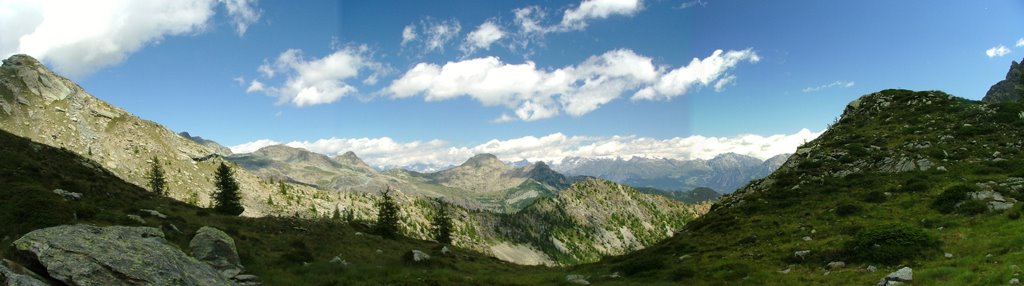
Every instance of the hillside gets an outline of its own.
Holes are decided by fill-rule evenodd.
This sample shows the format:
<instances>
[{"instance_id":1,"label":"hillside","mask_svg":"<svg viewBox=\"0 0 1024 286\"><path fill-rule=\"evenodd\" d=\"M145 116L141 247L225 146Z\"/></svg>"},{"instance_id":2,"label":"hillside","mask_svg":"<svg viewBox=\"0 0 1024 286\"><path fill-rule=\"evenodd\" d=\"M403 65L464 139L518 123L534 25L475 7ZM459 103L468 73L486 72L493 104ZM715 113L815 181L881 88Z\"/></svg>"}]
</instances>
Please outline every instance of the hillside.
<instances>
[{"instance_id":1,"label":"hillside","mask_svg":"<svg viewBox=\"0 0 1024 286\"><path fill-rule=\"evenodd\" d=\"M610 159L566 158L554 166L555 170L569 175L598 177L637 187L647 187L673 191L689 191L700 187L709 188L722 193L730 193L755 179L763 178L775 170L790 154L783 154L764 160L733 153L725 153L708 160L681 160L664 158L658 159L635 157L625 160L620 158Z\"/></svg>"},{"instance_id":2,"label":"hillside","mask_svg":"<svg viewBox=\"0 0 1024 286\"><path fill-rule=\"evenodd\" d=\"M100 168L135 186L145 186L151 158L158 157L166 174L169 197L194 206L209 207L213 186L214 169L223 162L234 167L235 177L240 184L244 216L255 217L271 216L316 219L329 216L335 212L352 213L357 220L376 220L376 193L386 185L400 187L395 197L401 206L402 233L412 238L429 239L434 205L423 197L444 197L451 202L472 207L457 207L452 211L455 218L453 245L498 256L510 261L527 264L570 264L597 261L593 253L557 252L543 247L551 238L537 236L538 241L511 235L521 232L537 232L532 229L508 229L509 225L498 223L510 215L479 210L470 204L483 201L482 207L511 212L527 207L531 201L542 196L555 196L558 187L565 187L569 180L539 165L508 169L508 180L523 180L511 189L496 193L486 192L479 197L459 196L474 193L464 190L448 190L422 174L407 172L387 172L383 175L370 168L353 154L344 154L334 158L283 146L272 147L257 156L233 155L229 158L242 158L237 165L209 148L153 122L146 121L90 95L76 84L52 72L33 58L23 55L15 55L3 61L0 71L0 129L42 144L66 150L97 163ZM443 182L463 186L471 186L463 178L485 178L474 175L483 172L471 166L471 161L455 175L443 178ZM700 213L698 208L676 203L642 210L651 213ZM372 181L378 182L357 192L350 190L340 191L330 188ZM564 239L576 249L585 250L594 240ZM649 222L654 225L670 225L677 228L689 218ZM648 200L644 197L627 197L605 202L611 205L629 204L631 200ZM578 227L584 231L623 226L586 224ZM319 185L325 172L342 174L327 181L329 186ZM620 249L610 248L596 253L609 255L622 253ZM569 221L560 214L554 214L553 219ZM69 191L84 192L77 187L67 187ZM258 166L255 171L248 171L247 165ZM645 247L655 240L643 240ZM96 188L84 184L83 189ZM433 192L423 196L423 190ZM668 236L651 236L660 239Z\"/></svg>"},{"instance_id":3,"label":"hillside","mask_svg":"<svg viewBox=\"0 0 1024 286\"><path fill-rule=\"evenodd\" d=\"M147 226L161 230L169 242L184 250L189 249L190 240L199 228L209 225L223 230L233 237L246 272L257 275L264 285L332 285L373 284L428 285L445 284L476 285L516 285L557 283L564 280L563 270L520 266L500 261L467 249L453 248L451 254L442 254L440 245L433 242L406 238L388 240L372 234L363 222L348 223L324 219L266 218L229 217L154 194L124 181L105 169L98 163L68 151L39 144L0 130L0 191L0 245L0 257L17 261L26 260L7 245L31 230L64 224ZM428 263L413 264L403 257L413 249L424 251L433 257ZM72 190L80 195L80 199L70 200L54 193L55 189ZM167 217L161 218L143 210L154 210ZM128 215L141 217L146 222L134 221ZM330 262L338 256L345 262ZM4 280L0 271L0 283Z\"/></svg>"},{"instance_id":4,"label":"hillside","mask_svg":"<svg viewBox=\"0 0 1024 286\"><path fill-rule=\"evenodd\" d=\"M802 146L777 172L717 201L708 214L685 226L677 236L655 246L591 266L592 274L618 271L633 281L691 284L822 285L872 285L902 265L912 268L914 285L1004 285L1021 274L1017 265L1024 257L1024 241L1019 240L1024 224L1019 218L1024 197L1024 157L1021 152L1024 106L1021 102L984 103L962 99L937 91L886 90L864 96L850 103L837 121L821 137Z\"/></svg>"}]
</instances>

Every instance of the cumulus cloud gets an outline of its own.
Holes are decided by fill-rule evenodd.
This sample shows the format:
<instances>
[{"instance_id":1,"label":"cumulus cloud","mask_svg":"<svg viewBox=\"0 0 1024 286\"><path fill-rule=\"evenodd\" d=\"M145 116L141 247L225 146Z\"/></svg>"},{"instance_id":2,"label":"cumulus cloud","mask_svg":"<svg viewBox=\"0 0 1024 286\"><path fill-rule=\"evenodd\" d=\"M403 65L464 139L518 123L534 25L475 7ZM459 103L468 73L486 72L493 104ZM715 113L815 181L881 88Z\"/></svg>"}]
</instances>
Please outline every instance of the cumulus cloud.
<instances>
[{"instance_id":1,"label":"cumulus cloud","mask_svg":"<svg viewBox=\"0 0 1024 286\"><path fill-rule=\"evenodd\" d=\"M1024 38L1021 38L1016 42L1015 47L1024 47Z\"/></svg>"},{"instance_id":2,"label":"cumulus cloud","mask_svg":"<svg viewBox=\"0 0 1024 286\"><path fill-rule=\"evenodd\" d=\"M723 52L722 50L716 50L708 57L703 59L693 58L689 64L670 71L661 76L657 82L636 92L631 99L636 100L666 100L686 93L695 86L707 86L723 76L728 77L728 72L738 64L744 61L756 64L760 59L759 55L749 48L744 50Z\"/></svg>"},{"instance_id":3,"label":"cumulus cloud","mask_svg":"<svg viewBox=\"0 0 1024 286\"><path fill-rule=\"evenodd\" d=\"M735 82L735 81L737 77L734 75L729 75L724 77L723 77L715 82L714 86L714 90L717 92L722 92L725 88L725 86Z\"/></svg>"},{"instance_id":4,"label":"cumulus cloud","mask_svg":"<svg viewBox=\"0 0 1024 286\"><path fill-rule=\"evenodd\" d=\"M367 71L371 73L362 81L367 84L372 84L380 74L386 72L386 68L381 64L371 59L367 46L341 48L321 58L311 58L307 59L299 49L290 49L281 53L273 63L266 61L257 70L269 79L278 74L287 77L280 86L269 86L262 82L253 80L246 92L255 92L260 91L279 98L279 103L289 102L299 107L330 103L357 91L357 88L347 82L359 76L361 71Z\"/></svg>"},{"instance_id":5,"label":"cumulus cloud","mask_svg":"<svg viewBox=\"0 0 1024 286\"><path fill-rule=\"evenodd\" d=\"M394 80L383 92L399 98L421 95L428 101L445 100L467 95L487 106L503 106L514 110L515 115L521 120L530 121L553 117L563 112L573 116L580 116L590 112L632 90L641 90L633 96L633 100L663 100L684 94L695 86L708 86L723 77L727 78L721 85L730 82L727 72L743 61L757 62L759 58L752 49L725 52L718 50L705 59L695 59L688 65L672 70L654 65L651 58L639 55L628 49L620 49L593 56L579 64L551 70L539 68L531 60L521 64L504 63L497 57L477 58L443 64L419 63L398 79Z\"/></svg>"},{"instance_id":6,"label":"cumulus cloud","mask_svg":"<svg viewBox=\"0 0 1024 286\"><path fill-rule=\"evenodd\" d=\"M811 87L807 87L803 89L802 88L802 92L807 93L816 92L827 89L836 88L847 88L855 86L855 82L851 81L834 81L834 82L817 86Z\"/></svg>"},{"instance_id":7,"label":"cumulus cloud","mask_svg":"<svg viewBox=\"0 0 1024 286\"><path fill-rule=\"evenodd\" d=\"M216 13L216 7L221 3L225 5L228 15L234 23L239 35L244 34L245 29L261 15L254 0L171 0L133 1L128 0L96 1L14 1L0 1L0 50L0 56L6 57L16 53L28 54L52 65L56 70L74 77L85 76L99 69L122 62L132 54L149 45L158 44L167 37L196 34L208 30L210 20Z\"/></svg>"},{"instance_id":8,"label":"cumulus cloud","mask_svg":"<svg viewBox=\"0 0 1024 286\"><path fill-rule=\"evenodd\" d=\"M596 19L605 19L615 15L632 16L642 10L643 6L640 0L585 0L578 7L566 10L560 23L558 28L564 30L581 30L587 27L588 21Z\"/></svg>"},{"instance_id":9,"label":"cumulus cloud","mask_svg":"<svg viewBox=\"0 0 1024 286\"><path fill-rule=\"evenodd\" d=\"M28 54L52 64L57 70L75 76L84 76L103 67L119 63L148 44L157 43L167 36L190 34L203 31L214 14L215 0L125 1L0 1L0 34L4 35L0 42L0 54L6 56L16 53Z\"/></svg>"},{"instance_id":10,"label":"cumulus cloud","mask_svg":"<svg viewBox=\"0 0 1024 286\"><path fill-rule=\"evenodd\" d=\"M417 43L422 53L427 53L435 51L444 51L446 46L456 38L461 31L461 23L455 19L451 19L442 21L438 21L431 18L426 18L421 20L418 26L411 24L405 27L402 34L403 38L402 45L404 47L408 44Z\"/></svg>"},{"instance_id":11,"label":"cumulus cloud","mask_svg":"<svg viewBox=\"0 0 1024 286\"><path fill-rule=\"evenodd\" d=\"M258 0L221 0L225 5L225 6L239 36L243 36L247 30L249 26L258 21L262 15L262 11L256 8Z\"/></svg>"},{"instance_id":12,"label":"cumulus cloud","mask_svg":"<svg viewBox=\"0 0 1024 286\"><path fill-rule=\"evenodd\" d=\"M477 50L482 49L486 50L490 48L491 45L500 40L505 36L505 33L500 26L493 21L489 20L482 24L475 30L469 33L460 49L466 54L470 54Z\"/></svg>"},{"instance_id":13,"label":"cumulus cloud","mask_svg":"<svg viewBox=\"0 0 1024 286\"><path fill-rule=\"evenodd\" d=\"M999 57L1005 56L1011 52L1006 46L1002 45L999 45L986 50L985 54L990 58Z\"/></svg>"},{"instance_id":14,"label":"cumulus cloud","mask_svg":"<svg viewBox=\"0 0 1024 286\"><path fill-rule=\"evenodd\" d=\"M233 153L238 153L238 154L254 152L264 147L275 145L279 145L280 143L276 141L267 139L261 139L255 141L241 144L229 147Z\"/></svg>"},{"instance_id":15,"label":"cumulus cloud","mask_svg":"<svg viewBox=\"0 0 1024 286\"><path fill-rule=\"evenodd\" d=\"M442 140L399 142L387 137L375 138L333 138L310 141L291 141L285 145L305 149L330 156L338 155L351 150L372 166L408 166L416 164L439 166L458 165L475 154L486 153L493 154L506 161L542 161L557 163L568 157L601 158L628 158L633 157L685 159L710 159L720 154L731 152L766 159L779 154L794 152L798 146L819 136L823 132L812 132L805 128L795 133L765 136L748 134L731 137L716 137L694 136L663 139L632 136L611 136L603 137L581 136L568 136L559 132L540 137L528 136L503 140L494 139L475 146L454 146ZM270 145L281 144L272 140L263 139L252 142L230 147L234 153L248 153Z\"/></svg>"}]
</instances>

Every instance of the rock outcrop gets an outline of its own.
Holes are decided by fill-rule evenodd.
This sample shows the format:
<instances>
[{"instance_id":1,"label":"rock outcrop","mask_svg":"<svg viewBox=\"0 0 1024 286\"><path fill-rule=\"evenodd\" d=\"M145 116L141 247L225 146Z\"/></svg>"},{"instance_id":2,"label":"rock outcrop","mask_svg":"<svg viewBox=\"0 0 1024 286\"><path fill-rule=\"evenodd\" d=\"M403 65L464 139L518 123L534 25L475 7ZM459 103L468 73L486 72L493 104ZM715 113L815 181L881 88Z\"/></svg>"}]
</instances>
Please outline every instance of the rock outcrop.
<instances>
[{"instance_id":1,"label":"rock outcrop","mask_svg":"<svg viewBox=\"0 0 1024 286\"><path fill-rule=\"evenodd\" d=\"M59 226L32 231L14 242L14 247L21 255L46 268L47 274L54 279L70 285L233 285L230 281L222 277L213 268L187 255L164 239L164 234L156 228L115 226L101 227L80 224Z\"/></svg>"},{"instance_id":2,"label":"rock outcrop","mask_svg":"<svg viewBox=\"0 0 1024 286\"><path fill-rule=\"evenodd\" d=\"M9 260L3 259L5 260L0 261L0 285L15 286L47 286L48 284L42 281L42 277Z\"/></svg>"},{"instance_id":3,"label":"rock outcrop","mask_svg":"<svg viewBox=\"0 0 1024 286\"><path fill-rule=\"evenodd\" d=\"M1002 102L1017 101L1024 97L1024 64L1013 61L1008 72L1007 73L1005 79L993 85L986 94L983 100L984 102L995 103Z\"/></svg>"},{"instance_id":4,"label":"rock outcrop","mask_svg":"<svg viewBox=\"0 0 1024 286\"><path fill-rule=\"evenodd\" d=\"M189 247L191 248L192 256L216 269L224 278L232 278L243 272L245 268L242 265L238 255L234 240L224 232L212 227L204 226L198 230L196 234L190 242Z\"/></svg>"}]
</instances>

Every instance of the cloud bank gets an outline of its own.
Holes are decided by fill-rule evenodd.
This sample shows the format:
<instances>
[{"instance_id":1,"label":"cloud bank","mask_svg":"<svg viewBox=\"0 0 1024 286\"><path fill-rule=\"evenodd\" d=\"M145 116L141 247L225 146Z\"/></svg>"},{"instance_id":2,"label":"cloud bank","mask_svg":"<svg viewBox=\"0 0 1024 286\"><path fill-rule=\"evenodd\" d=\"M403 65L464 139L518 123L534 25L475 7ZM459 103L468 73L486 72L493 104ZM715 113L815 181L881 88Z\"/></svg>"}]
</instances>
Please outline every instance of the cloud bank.
<instances>
[{"instance_id":1,"label":"cloud bank","mask_svg":"<svg viewBox=\"0 0 1024 286\"><path fill-rule=\"evenodd\" d=\"M674 68L654 65L651 58L639 55L629 49L620 49L593 56L578 64L550 70L540 68L532 61L516 64L506 63L495 57L474 58L445 64L419 63L384 89L383 93L399 98L422 96L428 101L440 101L465 96L472 98L487 106L503 106L511 109L518 120L531 121L553 117L563 112L573 116L581 116L592 111L630 91L637 91L632 95L631 100L666 100L685 94L694 88L714 85L719 92L726 83L734 82L736 78L728 73L741 62L757 63L760 58L752 49L724 52L718 49L704 59L695 58L687 65ZM512 118L506 115L499 117L496 121L507 121Z\"/></svg>"},{"instance_id":2,"label":"cloud bank","mask_svg":"<svg viewBox=\"0 0 1024 286\"><path fill-rule=\"evenodd\" d=\"M260 92L279 98L279 103L290 103L299 107L330 103L334 102L347 95L357 92L357 88L350 84L350 80L358 78L362 72L370 72L362 81L365 84L374 84L380 75L386 72L385 66L371 59L368 48L364 46L341 48L321 58L305 58L301 49L290 49L283 52L272 62L266 61L257 69L267 80L272 79L279 75L286 77L281 85L271 86L264 82L256 79L252 80L246 91L247 93Z\"/></svg>"},{"instance_id":3,"label":"cloud bank","mask_svg":"<svg viewBox=\"0 0 1024 286\"><path fill-rule=\"evenodd\" d=\"M348 151L352 151L372 166L408 166L418 164L438 166L457 165L476 154L485 153L493 154L506 161L530 160L556 163L567 157L604 158L628 158L635 157L685 159L710 159L720 154L731 152L766 159L779 154L794 152L798 146L819 136L823 132L811 132L806 128L795 133L766 136L754 135L740 135L732 137L715 137L695 136L661 139L633 136L612 136L608 137L570 136L560 133L555 133L540 137L528 136L503 140L496 139L474 146L453 146L442 140L399 142L387 137L375 138L331 138L312 141L291 141L283 144L330 156L338 155ZM263 139L230 147L234 153L248 153L270 145L282 144L277 141Z\"/></svg>"}]
</instances>

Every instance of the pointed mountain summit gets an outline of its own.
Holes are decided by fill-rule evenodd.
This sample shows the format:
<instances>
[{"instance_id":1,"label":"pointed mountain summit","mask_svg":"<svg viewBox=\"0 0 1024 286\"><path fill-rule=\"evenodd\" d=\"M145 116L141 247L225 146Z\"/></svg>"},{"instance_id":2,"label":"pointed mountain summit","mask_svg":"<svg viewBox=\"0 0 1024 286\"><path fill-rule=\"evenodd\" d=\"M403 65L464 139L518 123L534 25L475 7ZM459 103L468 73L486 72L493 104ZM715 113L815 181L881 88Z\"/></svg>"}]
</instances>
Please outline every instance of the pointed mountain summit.
<instances>
[{"instance_id":1,"label":"pointed mountain summit","mask_svg":"<svg viewBox=\"0 0 1024 286\"><path fill-rule=\"evenodd\" d=\"M993 85L986 94L982 101L992 103L1018 101L1024 97L1024 64L1014 61L1013 61L1010 66L1009 70L1006 75L1005 79Z\"/></svg>"},{"instance_id":2,"label":"pointed mountain summit","mask_svg":"<svg viewBox=\"0 0 1024 286\"><path fill-rule=\"evenodd\" d=\"M183 137L191 140L210 149L210 151L218 155L223 156L228 156L234 153L228 148L212 140L206 139L199 136L193 136L187 132L180 132L179 135Z\"/></svg>"},{"instance_id":3,"label":"pointed mountain summit","mask_svg":"<svg viewBox=\"0 0 1024 286\"><path fill-rule=\"evenodd\" d=\"M334 161L351 168L358 169L368 172L376 172L376 169L367 164L352 151L348 151L343 154L336 156L333 159Z\"/></svg>"}]
</instances>

